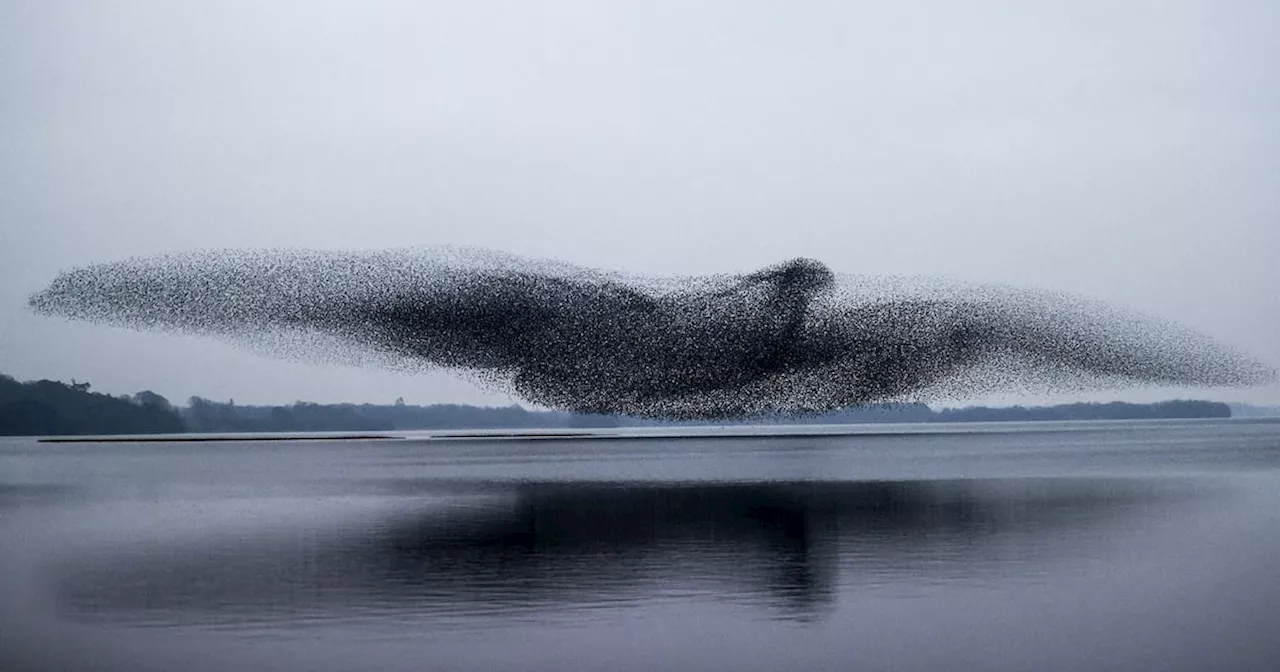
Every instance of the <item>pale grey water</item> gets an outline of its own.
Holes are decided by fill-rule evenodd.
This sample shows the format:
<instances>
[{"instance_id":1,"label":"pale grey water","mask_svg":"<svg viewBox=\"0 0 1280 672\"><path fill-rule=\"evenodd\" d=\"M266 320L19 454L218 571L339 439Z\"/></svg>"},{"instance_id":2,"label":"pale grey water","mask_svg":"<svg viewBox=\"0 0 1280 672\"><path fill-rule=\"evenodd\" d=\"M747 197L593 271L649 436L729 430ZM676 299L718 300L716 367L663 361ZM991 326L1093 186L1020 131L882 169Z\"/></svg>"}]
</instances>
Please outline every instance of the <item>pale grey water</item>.
<instances>
[{"instance_id":1,"label":"pale grey water","mask_svg":"<svg viewBox=\"0 0 1280 672\"><path fill-rule=\"evenodd\" d=\"M1280 660L1280 423L1260 421L1188 421L1155 423L1055 423L860 428L855 436L717 436L599 440L436 440L37 445L32 439L0 439L0 670L319 670L1276 670Z\"/></svg>"}]
</instances>

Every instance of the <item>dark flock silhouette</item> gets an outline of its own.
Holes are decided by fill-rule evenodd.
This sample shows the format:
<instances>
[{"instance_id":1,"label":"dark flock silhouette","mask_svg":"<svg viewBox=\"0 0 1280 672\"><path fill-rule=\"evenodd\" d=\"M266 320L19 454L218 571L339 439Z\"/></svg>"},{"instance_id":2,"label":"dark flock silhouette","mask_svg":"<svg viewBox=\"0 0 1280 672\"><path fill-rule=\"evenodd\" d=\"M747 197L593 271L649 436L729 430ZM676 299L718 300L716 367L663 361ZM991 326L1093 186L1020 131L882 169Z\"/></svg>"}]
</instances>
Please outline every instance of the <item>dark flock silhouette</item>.
<instances>
[{"instance_id":1,"label":"dark flock silhouette","mask_svg":"<svg viewBox=\"0 0 1280 672\"><path fill-rule=\"evenodd\" d=\"M827 411L862 404L1029 389L1080 389L1121 385L1246 386L1274 380L1272 369L1212 339L1171 324L1076 297L917 278L879 278L836 274L816 260L794 259L750 273L676 278L637 277L487 251L450 248L412 249L368 252L222 251L138 258L66 271L28 301L37 313L143 329L184 332L228 338L277 355L417 370L443 367L464 372L538 405L573 411L678 419L721 418Z\"/></svg>"}]
</instances>

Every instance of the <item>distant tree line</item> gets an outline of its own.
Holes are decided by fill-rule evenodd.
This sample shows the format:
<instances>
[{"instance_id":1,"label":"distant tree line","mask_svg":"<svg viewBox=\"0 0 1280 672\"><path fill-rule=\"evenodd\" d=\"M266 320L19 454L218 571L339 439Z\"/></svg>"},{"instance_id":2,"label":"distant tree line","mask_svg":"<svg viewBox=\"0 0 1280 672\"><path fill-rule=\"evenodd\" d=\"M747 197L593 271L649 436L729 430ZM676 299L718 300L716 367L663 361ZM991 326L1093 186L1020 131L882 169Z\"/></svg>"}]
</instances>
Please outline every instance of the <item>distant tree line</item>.
<instances>
[{"instance_id":1,"label":"distant tree line","mask_svg":"<svg viewBox=\"0 0 1280 672\"><path fill-rule=\"evenodd\" d=\"M1232 417L1241 418L1280 418L1280 407L1270 406L1261 406L1246 404L1231 404Z\"/></svg>"},{"instance_id":2,"label":"distant tree line","mask_svg":"<svg viewBox=\"0 0 1280 672\"><path fill-rule=\"evenodd\" d=\"M935 413L935 421L942 422L1108 420L1202 418L1232 418L1232 409L1226 403L1190 400L1172 400L1148 404L1136 404L1120 402L1098 403L1074 403L1043 407L1029 407L1017 406L1001 408L973 407L941 410Z\"/></svg>"},{"instance_id":3,"label":"distant tree line","mask_svg":"<svg viewBox=\"0 0 1280 672\"><path fill-rule=\"evenodd\" d=\"M475 428L530 427L535 428L567 426L557 414L529 411L517 406L501 407L486 407L446 404L428 406L355 404L321 404L301 402L285 406L236 405L234 401L218 402L193 396L181 413L188 429L193 432L334 431L377 431Z\"/></svg>"},{"instance_id":4,"label":"distant tree line","mask_svg":"<svg viewBox=\"0 0 1280 672\"><path fill-rule=\"evenodd\" d=\"M175 433L186 431L186 426L179 414L164 397L149 391L130 396L114 396L90 391L90 384L73 381L69 384L45 380L22 383L0 373L0 435L49 435Z\"/></svg>"},{"instance_id":5,"label":"distant tree line","mask_svg":"<svg viewBox=\"0 0 1280 672\"><path fill-rule=\"evenodd\" d=\"M529 410L518 406L490 407L449 404L414 406L399 400L390 405L297 403L279 406L240 405L192 396L185 407L175 407L161 395L148 391L118 397L91 391L89 383L40 381L22 383L0 374L0 435L146 434L151 433L224 432L401 431L447 429L628 427L684 425L635 418ZM826 424L1130 419L1196 418L1230 418L1233 412L1226 404L1204 401L1169 401L1152 404L1108 403L1081 403L1042 407L975 407L935 410L924 404L886 404L852 408L820 415L761 418L709 424Z\"/></svg>"}]
</instances>

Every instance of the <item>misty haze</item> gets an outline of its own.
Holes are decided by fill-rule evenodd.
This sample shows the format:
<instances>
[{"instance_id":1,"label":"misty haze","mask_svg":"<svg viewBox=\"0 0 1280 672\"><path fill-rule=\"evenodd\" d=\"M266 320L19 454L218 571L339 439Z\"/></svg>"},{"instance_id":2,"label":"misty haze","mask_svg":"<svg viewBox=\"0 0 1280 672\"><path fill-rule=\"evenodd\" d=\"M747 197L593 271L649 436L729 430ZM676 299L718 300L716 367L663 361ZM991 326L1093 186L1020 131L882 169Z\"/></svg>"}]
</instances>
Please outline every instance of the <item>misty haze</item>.
<instances>
[{"instance_id":1,"label":"misty haze","mask_svg":"<svg viewBox=\"0 0 1280 672\"><path fill-rule=\"evenodd\" d=\"M1280 190L1278 5L1270 2L1020 3L521 2L0 0L0 540L0 670L153 670L1273 670L1280 657L1280 590L1273 560L1280 552Z\"/></svg>"}]
</instances>

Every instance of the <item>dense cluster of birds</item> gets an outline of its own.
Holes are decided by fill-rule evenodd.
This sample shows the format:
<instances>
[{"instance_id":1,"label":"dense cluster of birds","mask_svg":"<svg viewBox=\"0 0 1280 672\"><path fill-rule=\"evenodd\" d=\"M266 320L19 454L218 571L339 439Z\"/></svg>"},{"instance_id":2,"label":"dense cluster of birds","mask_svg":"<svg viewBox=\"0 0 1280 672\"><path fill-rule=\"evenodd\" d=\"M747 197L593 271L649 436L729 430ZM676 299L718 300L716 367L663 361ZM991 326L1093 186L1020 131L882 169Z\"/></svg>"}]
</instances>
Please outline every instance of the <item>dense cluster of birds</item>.
<instances>
[{"instance_id":1,"label":"dense cluster of birds","mask_svg":"<svg viewBox=\"0 0 1280 672\"><path fill-rule=\"evenodd\" d=\"M661 279L638 277L486 251L450 248L416 248L365 253L285 250L184 253L101 264L64 272L28 302L37 313L143 329L211 335L240 342L276 355L414 370L445 368L461 372L541 406L574 411L676 419L717 418L820 412L864 404L1019 391L1095 388L1120 385L1245 386L1273 380L1272 369L1205 336L1183 328L1076 297L922 278L883 278L835 274L819 261L798 258L750 273Z\"/></svg>"}]
</instances>

